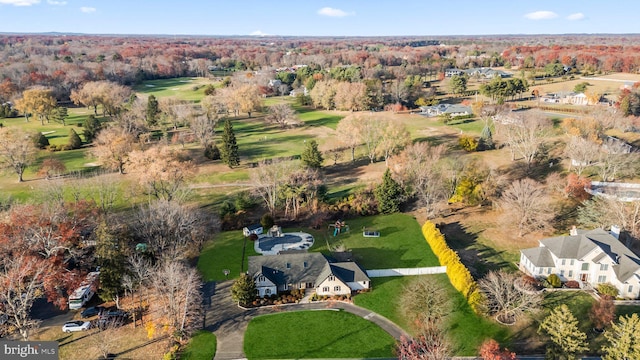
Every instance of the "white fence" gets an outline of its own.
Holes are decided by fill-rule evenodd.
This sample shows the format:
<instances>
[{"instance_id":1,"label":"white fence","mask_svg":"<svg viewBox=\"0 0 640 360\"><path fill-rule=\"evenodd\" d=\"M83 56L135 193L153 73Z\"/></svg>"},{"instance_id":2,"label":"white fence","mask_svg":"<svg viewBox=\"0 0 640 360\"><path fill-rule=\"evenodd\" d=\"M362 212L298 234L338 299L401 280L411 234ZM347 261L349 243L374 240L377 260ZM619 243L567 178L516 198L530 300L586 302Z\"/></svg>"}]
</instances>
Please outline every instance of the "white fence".
<instances>
[{"instance_id":1,"label":"white fence","mask_svg":"<svg viewBox=\"0 0 640 360\"><path fill-rule=\"evenodd\" d=\"M402 276L411 276L420 275L439 274L446 273L446 266L440 266L436 267L409 268L386 269L367 270L366 272L369 277L374 278L379 277Z\"/></svg>"}]
</instances>

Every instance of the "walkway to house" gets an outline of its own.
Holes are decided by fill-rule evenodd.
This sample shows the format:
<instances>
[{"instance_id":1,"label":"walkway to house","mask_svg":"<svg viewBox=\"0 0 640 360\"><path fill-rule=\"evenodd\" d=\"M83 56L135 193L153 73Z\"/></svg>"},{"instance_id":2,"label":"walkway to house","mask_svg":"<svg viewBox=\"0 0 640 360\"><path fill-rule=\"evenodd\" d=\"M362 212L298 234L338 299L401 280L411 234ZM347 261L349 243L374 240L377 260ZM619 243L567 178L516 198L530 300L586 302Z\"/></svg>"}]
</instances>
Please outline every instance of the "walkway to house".
<instances>
[{"instance_id":1,"label":"walkway to house","mask_svg":"<svg viewBox=\"0 0 640 360\"><path fill-rule=\"evenodd\" d=\"M245 358L243 350L243 338L249 322L253 317L266 314L289 311L335 309L341 309L373 322L397 339L408 335L405 331L387 319L371 311L352 304L339 302L321 302L290 304L277 306L256 308L244 310L236 306L231 297L230 291L233 281L229 280L217 284L210 308L206 310L205 330L213 331L217 338L217 350L214 360L239 359Z\"/></svg>"}]
</instances>

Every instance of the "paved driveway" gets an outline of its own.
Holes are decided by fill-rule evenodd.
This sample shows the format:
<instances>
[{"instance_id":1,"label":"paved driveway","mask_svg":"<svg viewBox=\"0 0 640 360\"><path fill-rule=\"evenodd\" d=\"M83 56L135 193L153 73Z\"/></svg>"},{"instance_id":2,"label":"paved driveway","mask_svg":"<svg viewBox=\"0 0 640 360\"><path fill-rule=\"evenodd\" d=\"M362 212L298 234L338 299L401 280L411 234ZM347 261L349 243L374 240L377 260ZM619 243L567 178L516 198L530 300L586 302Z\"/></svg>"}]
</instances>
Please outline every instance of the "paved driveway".
<instances>
[{"instance_id":1,"label":"paved driveway","mask_svg":"<svg viewBox=\"0 0 640 360\"><path fill-rule=\"evenodd\" d=\"M245 358L243 351L243 338L249 321L256 316L272 313L290 311L330 309L341 309L366 319L375 323L395 338L399 340L401 336L409 336L406 332L390 321L383 317L366 309L348 303L336 302L317 302L301 304L291 304L274 307L264 307L246 310L240 308L232 301L230 291L233 280L217 283L215 294L212 299L212 306L206 313L205 329L214 332L217 338L217 350L214 360L240 359Z\"/></svg>"}]
</instances>

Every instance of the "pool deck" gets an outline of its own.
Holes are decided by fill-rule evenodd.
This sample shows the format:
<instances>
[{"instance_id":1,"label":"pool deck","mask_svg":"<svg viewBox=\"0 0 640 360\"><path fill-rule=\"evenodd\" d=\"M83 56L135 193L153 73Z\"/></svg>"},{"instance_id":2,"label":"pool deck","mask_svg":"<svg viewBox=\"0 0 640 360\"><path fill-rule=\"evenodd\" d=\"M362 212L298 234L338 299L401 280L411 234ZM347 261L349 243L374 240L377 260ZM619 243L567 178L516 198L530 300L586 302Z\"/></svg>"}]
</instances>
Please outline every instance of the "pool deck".
<instances>
[{"instance_id":1,"label":"pool deck","mask_svg":"<svg viewBox=\"0 0 640 360\"><path fill-rule=\"evenodd\" d=\"M260 237L254 244L255 251L264 255L277 255L280 251L291 250L306 250L313 246L314 240L310 234L301 232L296 232L292 233L285 233L279 237L258 236Z\"/></svg>"}]
</instances>

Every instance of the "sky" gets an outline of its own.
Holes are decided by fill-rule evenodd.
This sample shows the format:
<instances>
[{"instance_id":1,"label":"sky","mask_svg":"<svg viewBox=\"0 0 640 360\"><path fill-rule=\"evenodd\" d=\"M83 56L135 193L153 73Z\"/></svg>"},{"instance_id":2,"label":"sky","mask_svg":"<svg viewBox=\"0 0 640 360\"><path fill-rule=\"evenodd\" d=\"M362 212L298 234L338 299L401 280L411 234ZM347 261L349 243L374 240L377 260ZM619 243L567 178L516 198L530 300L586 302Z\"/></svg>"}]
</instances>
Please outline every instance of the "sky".
<instances>
[{"instance_id":1,"label":"sky","mask_svg":"<svg viewBox=\"0 0 640 360\"><path fill-rule=\"evenodd\" d=\"M232 35L335 36L402 36L483 35L508 34L638 33L637 16L640 12L640 0L597 1L593 0L554 1L486 0L402 0L348 0L336 1L298 0L88 0L0 0L0 32L36 33L51 32L102 34Z\"/></svg>"}]
</instances>

